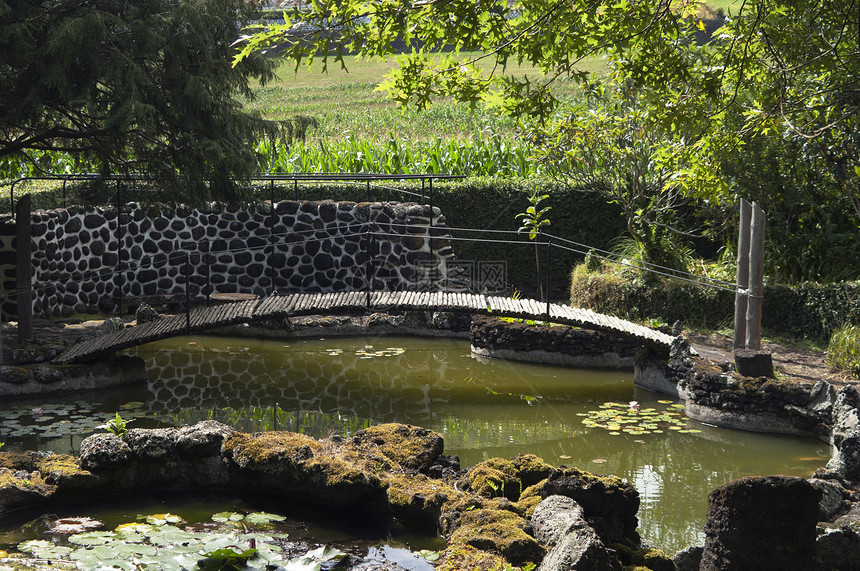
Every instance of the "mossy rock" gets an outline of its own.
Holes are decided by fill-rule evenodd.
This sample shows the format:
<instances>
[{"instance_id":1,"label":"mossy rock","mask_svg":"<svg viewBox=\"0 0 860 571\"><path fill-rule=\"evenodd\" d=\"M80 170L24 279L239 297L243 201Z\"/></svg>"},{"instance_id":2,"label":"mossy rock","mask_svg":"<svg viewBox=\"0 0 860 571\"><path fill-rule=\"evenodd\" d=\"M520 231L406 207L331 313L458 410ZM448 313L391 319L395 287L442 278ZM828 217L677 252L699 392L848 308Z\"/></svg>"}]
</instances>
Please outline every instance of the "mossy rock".
<instances>
[{"instance_id":1,"label":"mossy rock","mask_svg":"<svg viewBox=\"0 0 860 571\"><path fill-rule=\"evenodd\" d=\"M226 453L241 469L264 469L268 468L276 471L293 470L294 464L312 457L322 448L320 442L306 435L289 432L268 432L256 435L251 435L244 433L236 433L227 438L222 447L222 453Z\"/></svg>"},{"instance_id":2,"label":"mossy rock","mask_svg":"<svg viewBox=\"0 0 860 571\"><path fill-rule=\"evenodd\" d=\"M638 524L637 514L640 502L639 495L634 487L619 477L600 475L574 468L563 468L553 471L541 485L541 494L544 498L553 495L560 495L570 497L582 507L587 520L605 542L627 542L638 546L639 537L636 531Z\"/></svg>"},{"instance_id":3,"label":"mossy rock","mask_svg":"<svg viewBox=\"0 0 860 571\"><path fill-rule=\"evenodd\" d=\"M660 550L651 548L639 549L620 543L615 543L610 546L616 553L625 570L635 570L646 569L650 571L675 571L675 564L672 558Z\"/></svg>"},{"instance_id":4,"label":"mossy rock","mask_svg":"<svg viewBox=\"0 0 860 571\"><path fill-rule=\"evenodd\" d=\"M31 507L43 503L52 495L56 488L46 482L38 471L14 470L3 467L0 471L0 514L17 509Z\"/></svg>"},{"instance_id":5,"label":"mossy rock","mask_svg":"<svg viewBox=\"0 0 860 571\"><path fill-rule=\"evenodd\" d=\"M421 474L406 475L400 474L391 474L383 477L390 507L395 518L409 520L434 529L440 526L440 517L444 511L456 509L467 496L440 480L431 478Z\"/></svg>"},{"instance_id":6,"label":"mossy rock","mask_svg":"<svg viewBox=\"0 0 860 571\"><path fill-rule=\"evenodd\" d=\"M528 454L518 456L510 460L499 458L492 458L478 464L469 469L462 482L463 486L482 496L489 497L505 497L513 501L518 501L524 489L537 483L547 478L554 468L535 455Z\"/></svg>"},{"instance_id":7,"label":"mossy rock","mask_svg":"<svg viewBox=\"0 0 860 571\"><path fill-rule=\"evenodd\" d=\"M514 505L516 512L523 517L530 519L534 512L537 505L542 501L543 497L541 493L543 485L543 480L536 484L528 487L523 491L518 500Z\"/></svg>"},{"instance_id":8,"label":"mossy rock","mask_svg":"<svg viewBox=\"0 0 860 571\"><path fill-rule=\"evenodd\" d=\"M503 496L513 500L519 499L522 483L516 475L516 468L511 461L500 458L492 458L476 465L469 469L462 481L463 487L479 495L490 498Z\"/></svg>"},{"instance_id":9,"label":"mossy rock","mask_svg":"<svg viewBox=\"0 0 860 571\"><path fill-rule=\"evenodd\" d=\"M58 496L75 495L80 491L90 488L98 479L94 474L80 467L78 461L75 457L68 455L52 454L43 458L35 466L47 483L56 486Z\"/></svg>"},{"instance_id":10,"label":"mossy rock","mask_svg":"<svg viewBox=\"0 0 860 571\"><path fill-rule=\"evenodd\" d=\"M367 509L386 512L388 503L383 485L378 474L371 470L369 462L358 454L356 450L330 441L319 441L301 434L286 432L268 432L254 435L235 433L224 442L221 453L232 461L241 476L252 486L264 485L274 491L278 491L290 496L314 500L326 505L332 505L347 509Z\"/></svg>"},{"instance_id":11,"label":"mossy rock","mask_svg":"<svg viewBox=\"0 0 860 571\"><path fill-rule=\"evenodd\" d=\"M352 440L357 449L365 451L374 446L378 452L403 468L426 473L436 460L442 455L444 448L444 441L441 435L426 428L402 424L390 423L372 426L355 433Z\"/></svg>"},{"instance_id":12,"label":"mossy rock","mask_svg":"<svg viewBox=\"0 0 860 571\"><path fill-rule=\"evenodd\" d=\"M509 563L497 554L484 551L467 545L458 544L447 547L440 555L440 560L436 567L437 571L474 571L478 570L483 571L500 570L509 568Z\"/></svg>"},{"instance_id":13,"label":"mossy rock","mask_svg":"<svg viewBox=\"0 0 860 571\"><path fill-rule=\"evenodd\" d=\"M520 566L530 563L539 563L546 552L527 531L530 527L528 521L512 512L504 510L480 509L462 513L460 519L460 525L450 538L450 543L468 545L477 549L497 553L514 565Z\"/></svg>"},{"instance_id":14,"label":"mossy rock","mask_svg":"<svg viewBox=\"0 0 860 571\"><path fill-rule=\"evenodd\" d=\"M522 483L522 488L527 488L536 484L546 479L555 468L551 465L547 463L541 458L533 454L524 454L516 457L511 460L515 467L517 476Z\"/></svg>"}]
</instances>

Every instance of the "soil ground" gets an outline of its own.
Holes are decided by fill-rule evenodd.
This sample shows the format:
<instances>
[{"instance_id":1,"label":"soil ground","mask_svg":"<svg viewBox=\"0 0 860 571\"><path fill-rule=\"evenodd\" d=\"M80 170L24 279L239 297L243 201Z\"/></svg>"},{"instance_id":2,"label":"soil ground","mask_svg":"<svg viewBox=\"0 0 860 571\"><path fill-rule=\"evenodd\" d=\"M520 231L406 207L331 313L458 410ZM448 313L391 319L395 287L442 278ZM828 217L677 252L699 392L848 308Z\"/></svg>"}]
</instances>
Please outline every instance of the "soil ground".
<instances>
[{"instance_id":1,"label":"soil ground","mask_svg":"<svg viewBox=\"0 0 860 571\"><path fill-rule=\"evenodd\" d=\"M763 340L761 350L767 353L771 353L774 367L780 378L815 382L823 380L835 385L860 384L860 380L850 378L846 373L834 370L825 362L826 354L822 352L806 349L795 348ZM715 333L694 333L684 332L700 356L720 364L727 363L733 363L733 339L728 336Z\"/></svg>"}]
</instances>

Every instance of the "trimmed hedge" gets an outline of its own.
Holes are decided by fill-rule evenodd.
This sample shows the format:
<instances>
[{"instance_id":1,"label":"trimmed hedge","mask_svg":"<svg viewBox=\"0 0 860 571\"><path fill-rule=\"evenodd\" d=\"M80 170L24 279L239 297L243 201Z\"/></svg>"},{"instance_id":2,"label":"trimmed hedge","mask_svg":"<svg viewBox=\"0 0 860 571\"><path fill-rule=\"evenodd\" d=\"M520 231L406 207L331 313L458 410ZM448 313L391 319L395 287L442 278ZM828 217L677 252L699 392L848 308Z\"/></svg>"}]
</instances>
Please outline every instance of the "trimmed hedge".
<instances>
[{"instance_id":1,"label":"trimmed hedge","mask_svg":"<svg viewBox=\"0 0 860 571\"><path fill-rule=\"evenodd\" d=\"M588 308L598 312L611 314L633 321L644 321L650 318L660 318L670 324L679 320L688 325L714 329L720 328L733 318L734 295L726 291L701 287L693 284L656 276L644 280L632 279L615 274L588 271L581 265L574 268L571 279L570 305Z\"/></svg>"},{"instance_id":2,"label":"trimmed hedge","mask_svg":"<svg viewBox=\"0 0 860 571\"><path fill-rule=\"evenodd\" d=\"M844 325L860 325L860 281L822 284L807 282L795 286L779 285L765 286L764 294L762 328L768 331L776 331L783 335L799 338L829 339L834 330Z\"/></svg>"},{"instance_id":3,"label":"trimmed hedge","mask_svg":"<svg viewBox=\"0 0 860 571\"><path fill-rule=\"evenodd\" d=\"M712 329L717 329L732 325L734 312L734 294L661 277L639 280L612 274L585 271L584 266L577 266L572 272L570 299L571 304L637 321L660 317L668 323L679 320L688 325ZM822 284L808 282L797 286L779 285L765 285L762 313L762 328L767 335L803 339L827 340L835 329L846 324L860 325L860 282L846 282Z\"/></svg>"}]
</instances>

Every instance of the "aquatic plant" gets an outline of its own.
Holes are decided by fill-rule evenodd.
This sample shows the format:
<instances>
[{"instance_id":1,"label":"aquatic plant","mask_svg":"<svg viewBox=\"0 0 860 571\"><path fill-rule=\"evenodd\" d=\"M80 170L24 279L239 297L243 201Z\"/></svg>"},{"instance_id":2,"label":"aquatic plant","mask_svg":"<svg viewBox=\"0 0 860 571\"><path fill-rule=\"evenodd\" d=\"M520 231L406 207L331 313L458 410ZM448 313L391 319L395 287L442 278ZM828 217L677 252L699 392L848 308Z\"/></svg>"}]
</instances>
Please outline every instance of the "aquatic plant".
<instances>
[{"instance_id":1,"label":"aquatic plant","mask_svg":"<svg viewBox=\"0 0 860 571\"><path fill-rule=\"evenodd\" d=\"M368 359L376 357L380 357L399 356L405 352L405 348L395 347L390 347L380 350L374 350L374 347L370 345L366 345L363 349L356 350L355 355L362 359Z\"/></svg>"},{"instance_id":2,"label":"aquatic plant","mask_svg":"<svg viewBox=\"0 0 860 571\"><path fill-rule=\"evenodd\" d=\"M28 540L17 545L19 553L8 553L6 556L20 558L31 557L53 561L60 568L66 568L67 563L82 569L115 569L130 570L147 569L174 570L211 569L252 569L287 568L293 571L319 571L322 563L343 558L346 554L327 545L308 552L303 556L290 559L285 556L279 543L287 538L285 534L261 533L259 528L286 519L276 514L258 513L241 514L231 513L213 514L211 522L198 531L196 526L186 525L184 529L177 526L185 521L179 516L167 513L142 516L140 521L121 524L112 531L91 531L70 535L66 543L41 539Z\"/></svg>"},{"instance_id":3,"label":"aquatic plant","mask_svg":"<svg viewBox=\"0 0 860 571\"><path fill-rule=\"evenodd\" d=\"M22 437L57 438L72 435L88 435L106 427L106 423L116 419L116 412L107 413L96 410L103 403L89 403L82 400L69 404L46 403L36 408L29 406L16 406L6 410L0 410L0 421L3 425L5 437L14 441ZM149 415L142 402L128 402L120 406L129 422L134 419L142 418Z\"/></svg>"},{"instance_id":4,"label":"aquatic plant","mask_svg":"<svg viewBox=\"0 0 860 571\"><path fill-rule=\"evenodd\" d=\"M612 402L602 403L598 409L585 413L577 413L583 417L582 422L587 428L601 428L608 431L612 435L619 435L623 432L632 435L664 434L666 430L676 431L680 433L697 433L702 432L688 425L686 419L679 410L684 410L684 405L661 400L659 404L668 405L663 411L655 408L641 408L635 400L627 404Z\"/></svg>"}]
</instances>

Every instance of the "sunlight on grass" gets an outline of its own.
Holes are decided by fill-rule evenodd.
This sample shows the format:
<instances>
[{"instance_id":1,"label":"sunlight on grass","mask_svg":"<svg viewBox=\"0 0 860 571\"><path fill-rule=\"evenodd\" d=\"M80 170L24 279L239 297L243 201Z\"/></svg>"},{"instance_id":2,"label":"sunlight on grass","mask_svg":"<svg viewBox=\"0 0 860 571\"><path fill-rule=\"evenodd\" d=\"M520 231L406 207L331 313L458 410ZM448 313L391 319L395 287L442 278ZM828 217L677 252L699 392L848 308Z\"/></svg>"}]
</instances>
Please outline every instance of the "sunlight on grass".
<instances>
[{"instance_id":1,"label":"sunlight on grass","mask_svg":"<svg viewBox=\"0 0 860 571\"><path fill-rule=\"evenodd\" d=\"M277 72L278 78L267 85L254 87L255 100L245 102L248 109L256 110L268 119L281 120L297 115L312 116L320 122L320 128L309 135L311 140L339 139L349 136L383 138L394 137L422 141L438 138L481 140L493 135L514 139L516 131L515 119L500 116L480 106L474 107L445 98L437 100L427 110L401 109L383 93L375 90L383 77L395 64L393 59L382 61L360 59L354 56L345 56L348 72L330 65L328 73L321 73L322 65L318 60L311 70L304 66L295 71L292 62L284 61ZM534 66L513 64L504 69L506 73L537 78L543 75ZM574 97L575 87L568 79L559 79L552 86L558 98ZM583 63L582 69L598 71L604 67L603 59L593 58ZM483 60L477 65L486 72L492 68L489 60Z\"/></svg>"}]
</instances>

